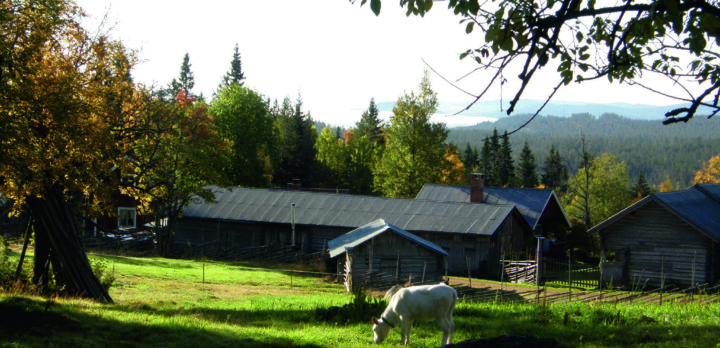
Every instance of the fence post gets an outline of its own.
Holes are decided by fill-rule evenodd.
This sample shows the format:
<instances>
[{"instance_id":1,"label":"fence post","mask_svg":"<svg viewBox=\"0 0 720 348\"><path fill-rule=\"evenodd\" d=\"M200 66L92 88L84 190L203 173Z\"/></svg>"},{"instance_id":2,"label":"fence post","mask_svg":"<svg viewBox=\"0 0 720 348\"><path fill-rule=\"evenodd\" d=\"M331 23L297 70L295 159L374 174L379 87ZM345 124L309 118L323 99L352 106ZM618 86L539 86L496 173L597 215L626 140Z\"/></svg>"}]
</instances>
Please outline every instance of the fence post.
<instances>
[{"instance_id":1,"label":"fence post","mask_svg":"<svg viewBox=\"0 0 720 348\"><path fill-rule=\"evenodd\" d=\"M694 300L694 296L695 278L695 274L696 258L697 252L695 249L694 253L691 272L692 270L691 279L691 300Z\"/></svg>"},{"instance_id":2,"label":"fence post","mask_svg":"<svg viewBox=\"0 0 720 348\"><path fill-rule=\"evenodd\" d=\"M661 256L661 276L660 297L659 304L662 305L663 300L664 280L664 256Z\"/></svg>"},{"instance_id":3,"label":"fence post","mask_svg":"<svg viewBox=\"0 0 720 348\"><path fill-rule=\"evenodd\" d=\"M421 284L424 284L425 282L426 265L426 262L424 262L422 277L422 281Z\"/></svg>"},{"instance_id":4,"label":"fence post","mask_svg":"<svg viewBox=\"0 0 720 348\"><path fill-rule=\"evenodd\" d=\"M568 251L568 286L569 290L568 295L570 302L572 299L572 266L571 255L571 251Z\"/></svg>"},{"instance_id":5,"label":"fence post","mask_svg":"<svg viewBox=\"0 0 720 348\"><path fill-rule=\"evenodd\" d=\"M603 250L599 265L599 281L598 283L600 291L600 295L599 298L602 299L603 291L603 266L605 259L605 254Z\"/></svg>"},{"instance_id":6,"label":"fence post","mask_svg":"<svg viewBox=\"0 0 720 348\"><path fill-rule=\"evenodd\" d=\"M538 237L537 240L536 261L535 269L536 285L539 287L541 283L541 270L542 244L543 237Z\"/></svg>"},{"instance_id":7,"label":"fence post","mask_svg":"<svg viewBox=\"0 0 720 348\"><path fill-rule=\"evenodd\" d=\"M504 255L504 251L501 255L501 261L500 259L501 265L501 291L503 288L504 276L505 270Z\"/></svg>"},{"instance_id":8,"label":"fence post","mask_svg":"<svg viewBox=\"0 0 720 348\"><path fill-rule=\"evenodd\" d=\"M396 267L396 271L395 275L396 281L399 280L399 276L400 260L400 252L398 248L397 253Z\"/></svg>"},{"instance_id":9,"label":"fence post","mask_svg":"<svg viewBox=\"0 0 720 348\"><path fill-rule=\"evenodd\" d=\"M472 287L471 272L469 261L469 259L467 255L466 257L466 265L468 273L468 276L469 286Z\"/></svg>"}]
</instances>

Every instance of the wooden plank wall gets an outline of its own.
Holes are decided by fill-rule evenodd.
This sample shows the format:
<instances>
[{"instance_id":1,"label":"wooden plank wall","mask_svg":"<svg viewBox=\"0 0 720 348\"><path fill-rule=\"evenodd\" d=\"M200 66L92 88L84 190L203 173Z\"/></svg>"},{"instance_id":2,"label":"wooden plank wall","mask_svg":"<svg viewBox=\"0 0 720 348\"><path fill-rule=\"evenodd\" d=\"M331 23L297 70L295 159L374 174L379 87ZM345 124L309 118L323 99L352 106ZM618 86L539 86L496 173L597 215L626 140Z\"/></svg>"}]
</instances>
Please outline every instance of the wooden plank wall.
<instances>
[{"instance_id":1,"label":"wooden plank wall","mask_svg":"<svg viewBox=\"0 0 720 348\"><path fill-rule=\"evenodd\" d=\"M648 285L657 286L661 285L661 273L664 277L666 286L673 283L683 286L691 286L691 282L702 283L714 280L709 272L708 261L712 264L713 242L691 226L672 214L655 202L650 202L633 213L629 214L601 232L601 247L605 250L614 252L616 261L624 262L624 284L627 286L647 283Z\"/></svg>"},{"instance_id":2,"label":"wooden plank wall","mask_svg":"<svg viewBox=\"0 0 720 348\"><path fill-rule=\"evenodd\" d=\"M353 282L354 286L371 282L370 278L366 280L363 275L373 272L382 272L388 274L395 275L399 264L399 271L397 277L400 282L405 282L411 277L414 282L420 282L425 272L425 282L441 280L445 274L444 255L435 252L396 234L388 231L358 246L351 251ZM345 257L339 255L338 260L339 267L343 268L340 264L345 262Z\"/></svg>"}]
</instances>

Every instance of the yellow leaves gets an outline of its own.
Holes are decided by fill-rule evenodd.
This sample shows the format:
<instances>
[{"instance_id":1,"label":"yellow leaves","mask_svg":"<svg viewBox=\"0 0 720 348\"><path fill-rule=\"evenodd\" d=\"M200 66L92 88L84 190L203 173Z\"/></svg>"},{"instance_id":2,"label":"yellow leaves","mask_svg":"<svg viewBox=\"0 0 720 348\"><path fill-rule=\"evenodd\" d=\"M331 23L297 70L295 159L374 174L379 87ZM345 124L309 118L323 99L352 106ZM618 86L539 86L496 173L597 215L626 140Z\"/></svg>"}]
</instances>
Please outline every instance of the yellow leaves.
<instances>
[{"instance_id":1,"label":"yellow leaves","mask_svg":"<svg viewBox=\"0 0 720 348\"><path fill-rule=\"evenodd\" d=\"M134 60L119 43L102 38L92 42L77 22L78 9L63 2L13 3L0 3L1 11L12 5L13 23L0 21L0 54L4 59L0 64L0 106L1 158L0 175L5 179L0 185L0 191L19 202L23 202L23 197L36 195L52 185L58 185L66 192L74 194L93 192L96 199L93 204L100 208L102 199L110 199L109 192L117 189L111 169L115 160L130 153L129 138L123 128L127 125L135 125L134 117L143 117L139 114L144 108L143 93L138 93L129 78L129 72ZM125 114L130 114L129 123L123 119Z\"/></svg>"},{"instance_id":2,"label":"yellow leaves","mask_svg":"<svg viewBox=\"0 0 720 348\"><path fill-rule=\"evenodd\" d=\"M720 183L720 155L717 156L713 157L706 163L703 163L703 168L695 172L695 176L692 184Z\"/></svg>"},{"instance_id":3,"label":"yellow leaves","mask_svg":"<svg viewBox=\"0 0 720 348\"><path fill-rule=\"evenodd\" d=\"M441 169L442 174L441 177L441 184L452 185L459 185L464 183L465 179L465 174L466 170L464 165L459 157L459 153L448 146L444 155L444 161L443 166Z\"/></svg>"}]
</instances>

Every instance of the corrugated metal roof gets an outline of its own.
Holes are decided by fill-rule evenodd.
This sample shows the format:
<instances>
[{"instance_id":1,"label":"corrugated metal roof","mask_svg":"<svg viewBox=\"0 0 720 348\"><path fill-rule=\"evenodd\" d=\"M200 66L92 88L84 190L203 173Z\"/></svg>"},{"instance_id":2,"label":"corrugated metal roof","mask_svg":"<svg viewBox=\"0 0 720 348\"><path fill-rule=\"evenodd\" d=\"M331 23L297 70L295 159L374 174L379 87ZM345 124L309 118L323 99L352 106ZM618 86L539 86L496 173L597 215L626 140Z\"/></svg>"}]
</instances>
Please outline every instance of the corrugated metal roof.
<instances>
[{"instance_id":1,"label":"corrugated metal roof","mask_svg":"<svg viewBox=\"0 0 720 348\"><path fill-rule=\"evenodd\" d=\"M189 217L254 222L283 223L291 223L291 203L295 203L295 222L300 225L331 226L355 228L380 218L407 231L417 231L440 232L492 235L510 214L520 214L513 205L484 205L454 202L433 202L429 201L324 193L262 189L236 188L231 190L214 188L217 204L203 204L193 203L185 209L183 216ZM522 228L531 229L527 225Z\"/></svg>"},{"instance_id":2,"label":"corrugated metal roof","mask_svg":"<svg viewBox=\"0 0 720 348\"><path fill-rule=\"evenodd\" d=\"M348 250L351 250L369 240L387 231L391 231L414 242L423 246L435 252L448 256L447 252L437 245L397 227L391 224L386 223L384 219L378 219L349 232L328 242L330 258L334 258Z\"/></svg>"},{"instance_id":3,"label":"corrugated metal roof","mask_svg":"<svg viewBox=\"0 0 720 348\"><path fill-rule=\"evenodd\" d=\"M551 200L555 200L563 213L568 227L570 223L554 191L550 189L505 188L489 187L484 187L483 204L502 205L515 205L531 227L535 229L543 212ZM423 186L415 199L424 200L454 202L470 202L470 186L456 186L428 184Z\"/></svg>"},{"instance_id":4,"label":"corrugated metal roof","mask_svg":"<svg viewBox=\"0 0 720 348\"><path fill-rule=\"evenodd\" d=\"M637 210L651 201L655 201L666 209L704 234L715 241L720 243L720 184L704 184L700 185L695 185L685 190L670 192L652 194L639 201L587 231L591 233L599 232L630 213Z\"/></svg>"}]
</instances>

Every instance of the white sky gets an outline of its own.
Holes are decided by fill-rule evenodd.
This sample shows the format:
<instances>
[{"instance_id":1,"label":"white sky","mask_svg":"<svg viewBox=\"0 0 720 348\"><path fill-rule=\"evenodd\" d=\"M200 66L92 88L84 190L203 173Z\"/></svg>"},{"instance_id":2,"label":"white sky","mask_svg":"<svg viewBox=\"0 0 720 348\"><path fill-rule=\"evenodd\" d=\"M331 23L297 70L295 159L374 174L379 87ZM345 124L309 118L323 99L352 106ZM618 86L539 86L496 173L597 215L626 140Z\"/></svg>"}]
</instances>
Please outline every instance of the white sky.
<instances>
[{"instance_id":1,"label":"white sky","mask_svg":"<svg viewBox=\"0 0 720 348\"><path fill-rule=\"evenodd\" d=\"M346 0L240 0L234 1L212 0L77 0L89 16L85 27L94 32L100 19L107 13L111 36L124 42L126 47L137 50L140 62L134 73L135 80L147 85L164 86L178 75L183 55L188 52L195 79L195 94L203 93L208 100L229 68L234 46L238 44L247 86L272 99L290 97L293 101L300 95L306 109L314 119L337 125L349 126L357 122L373 96L377 102L395 101L406 92L416 90L425 68L422 58L450 80L454 80L477 67L470 59L459 61L459 54L469 48L477 48L474 42L479 32L468 37L459 21L448 9L445 2L436 3L432 11L423 18L414 16L406 17L396 0L385 0L379 18L374 15L368 5L361 7ZM595 82L564 87L553 100L600 103L623 102L635 104L669 104L635 88ZM440 101L464 102L472 100L431 72L431 81ZM554 70L548 70L546 75L539 75L523 97L530 99L543 99L557 80ZM460 83L463 88L476 93L489 76L477 73ZM512 96L515 76L506 76L510 83L503 90L505 100ZM445 117L440 120L449 124L467 122L467 117ZM495 88L486 100L499 100L500 88ZM480 122L475 117L469 124Z\"/></svg>"}]
</instances>

